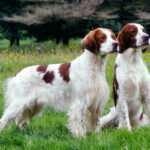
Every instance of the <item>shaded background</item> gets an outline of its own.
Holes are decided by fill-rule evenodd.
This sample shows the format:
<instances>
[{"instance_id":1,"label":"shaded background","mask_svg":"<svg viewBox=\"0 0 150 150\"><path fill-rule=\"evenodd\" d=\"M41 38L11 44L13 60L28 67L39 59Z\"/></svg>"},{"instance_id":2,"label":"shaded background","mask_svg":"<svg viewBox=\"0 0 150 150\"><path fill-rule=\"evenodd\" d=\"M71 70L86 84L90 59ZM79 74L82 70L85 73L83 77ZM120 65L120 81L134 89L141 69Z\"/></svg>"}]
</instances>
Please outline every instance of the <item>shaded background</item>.
<instances>
[{"instance_id":1,"label":"shaded background","mask_svg":"<svg viewBox=\"0 0 150 150\"><path fill-rule=\"evenodd\" d=\"M51 39L56 41L57 44L61 42L66 45L68 44L70 38L74 38L83 37L86 33L88 31L98 26L102 26L112 28L114 32L118 32L122 26L124 24L128 22L137 22L143 24L146 28L149 33L150 31L150 0L129 0L131 1L123 0L0 0L0 28L1 38L6 38L10 40L10 46L16 39L16 45L19 45L19 39L27 37L34 37L37 42L43 41Z\"/></svg>"}]
</instances>

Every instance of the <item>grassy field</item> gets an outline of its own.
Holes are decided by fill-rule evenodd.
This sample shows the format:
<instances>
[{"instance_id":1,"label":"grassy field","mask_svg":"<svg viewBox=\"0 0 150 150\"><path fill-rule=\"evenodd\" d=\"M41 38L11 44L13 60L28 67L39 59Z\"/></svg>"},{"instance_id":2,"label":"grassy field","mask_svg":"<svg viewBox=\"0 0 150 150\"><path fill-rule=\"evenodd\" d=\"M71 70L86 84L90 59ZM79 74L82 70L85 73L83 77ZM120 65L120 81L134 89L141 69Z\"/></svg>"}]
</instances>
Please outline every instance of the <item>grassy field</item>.
<instances>
[{"instance_id":1,"label":"grassy field","mask_svg":"<svg viewBox=\"0 0 150 150\"><path fill-rule=\"evenodd\" d=\"M57 112L50 108L45 110L44 111L42 116L35 117L25 131L19 131L13 123L10 126L0 133L0 150L61 150L129 150L146 150L150 149L150 128L134 129L132 133L125 130L106 129L97 134L95 133L89 135L83 139L79 139L73 138L66 127L67 119L66 114ZM3 108L3 104L2 85L5 78L15 75L21 68L34 64L44 64L55 63L66 62L71 60L80 54L79 50L77 51L73 50L74 47L70 48L65 48L65 51L55 49L55 53L45 52L46 53L31 52L33 53L27 52L19 52L21 53L4 51L0 53L0 115L2 115ZM114 55L110 55L108 59L107 72L107 77L111 90L111 84L113 75ZM144 58L147 64L150 69L150 53L144 54ZM112 96L110 96L110 100L106 107L104 112L107 112L110 105L112 105ZM70 49L72 50L70 53Z\"/></svg>"}]
</instances>

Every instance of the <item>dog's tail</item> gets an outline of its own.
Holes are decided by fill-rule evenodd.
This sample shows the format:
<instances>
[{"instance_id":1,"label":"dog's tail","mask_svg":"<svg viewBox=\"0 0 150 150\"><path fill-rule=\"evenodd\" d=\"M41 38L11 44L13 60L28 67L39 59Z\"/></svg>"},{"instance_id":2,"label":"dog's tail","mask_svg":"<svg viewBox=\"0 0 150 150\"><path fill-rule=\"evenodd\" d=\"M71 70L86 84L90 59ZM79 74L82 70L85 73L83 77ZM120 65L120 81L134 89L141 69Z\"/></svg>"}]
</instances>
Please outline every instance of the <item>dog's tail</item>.
<instances>
[{"instance_id":1,"label":"dog's tail","mask_svg":"<svg viewBox=\"0 0 150 150\"><path fill-rule=\"evenodd\" d=\"M3 91L4 95L4 109L6 109L11 103L13 99L12 100L13 94L13 89L15 88L14 77L11 77L9 78L4 81L3 89L4 93Z\"/></svg>"}]
</instances>

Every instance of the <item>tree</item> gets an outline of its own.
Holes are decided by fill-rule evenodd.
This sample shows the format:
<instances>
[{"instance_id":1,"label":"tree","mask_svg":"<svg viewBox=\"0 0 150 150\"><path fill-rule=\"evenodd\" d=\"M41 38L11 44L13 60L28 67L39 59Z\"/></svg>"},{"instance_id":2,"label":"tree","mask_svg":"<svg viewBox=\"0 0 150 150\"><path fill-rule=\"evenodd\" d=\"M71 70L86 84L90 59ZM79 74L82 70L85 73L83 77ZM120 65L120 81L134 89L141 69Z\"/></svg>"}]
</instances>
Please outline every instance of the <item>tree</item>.
<instances>
[{"instance_id":1,"label":"tree","mask_svg":"<svg viewBox=\"0 0 150 150\"><path fill-rule=\"evenodd\" d=\"M149 7L150 1L146 0L138 0L134 1L134 0L129 1L121 0L15 0L13 9L7 10L10 6L9 2L10 0L1 0L0 5L3 5L6 11L5 16L3 10L3 16L2 20L8 23L11 27L11 24L15 24L19 30L26 30L29 35L37 37L37 41L45 40L51 38L55 38L57 43L61 41L66 45L71 37L82 37L87 31L89 29L99 26L99 25L111 28L116 31L120 30L120 27L127 22L139 22L149 27L150 25L149 21L150 19L150 14L149 16L150 9ZM7 26L5 22L5 27Z\"/></svg>"}]
</instances>

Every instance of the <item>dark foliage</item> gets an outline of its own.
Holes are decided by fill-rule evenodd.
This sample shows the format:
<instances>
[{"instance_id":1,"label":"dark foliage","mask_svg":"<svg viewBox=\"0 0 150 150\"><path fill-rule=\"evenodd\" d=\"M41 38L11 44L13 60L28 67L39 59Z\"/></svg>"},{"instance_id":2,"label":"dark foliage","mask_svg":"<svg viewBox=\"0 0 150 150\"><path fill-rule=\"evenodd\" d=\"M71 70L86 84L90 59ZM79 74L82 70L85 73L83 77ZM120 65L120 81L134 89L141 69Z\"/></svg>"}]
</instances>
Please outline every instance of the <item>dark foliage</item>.
<instances>
[{"instance_id":1,"label":"dark foliage","mask_svg":"<svg viewBox=\"0 0 150 150\"><path fill-rule=\"evenodd\" d=\"M68 44L69 39L73 37L81 37L89 30L98 26L103 26L111 28L117 32L124 23L129 22L139 22L146 26L148 30L150 26L149 22L150 18L149 11L150 13L150 0L132 0L128 1L122 0L1 0L0 3L1 10L0 11L1 21L0 19L0 24L7 33L12 32L12 34L16 35L16 33L19 33L18 30L21 31L25 30L27 32L22 36L32 36L36 37L37 41L40 41L49 39L55 39L57 43L62 42L65 44ZM15 33L12 26L15 26Z\"/></svg>"}]
</instances>

